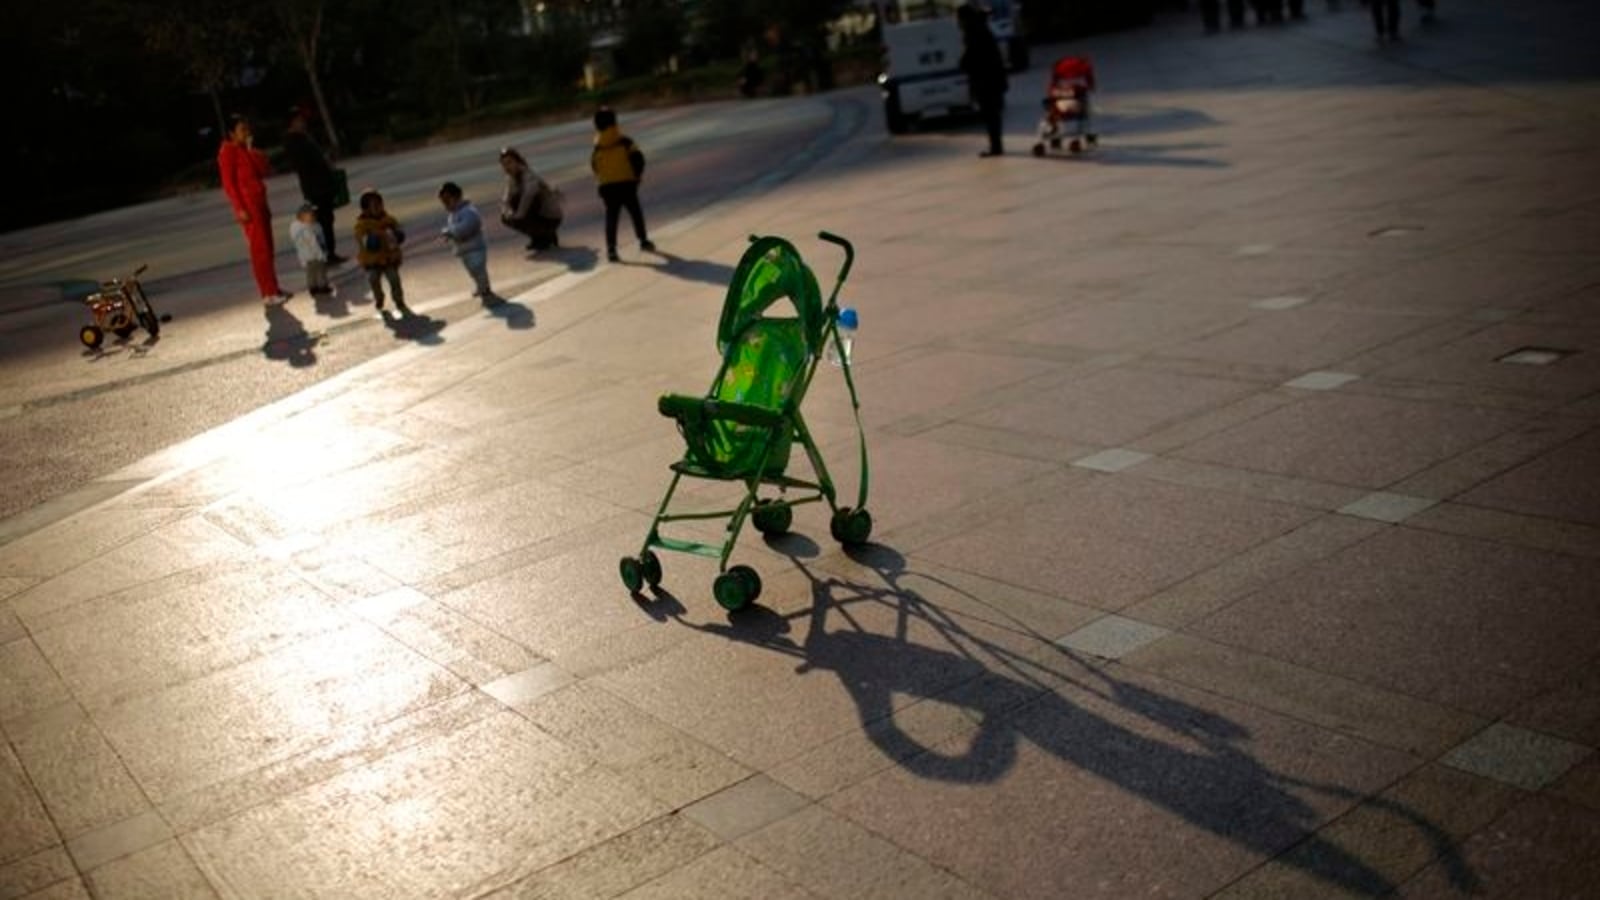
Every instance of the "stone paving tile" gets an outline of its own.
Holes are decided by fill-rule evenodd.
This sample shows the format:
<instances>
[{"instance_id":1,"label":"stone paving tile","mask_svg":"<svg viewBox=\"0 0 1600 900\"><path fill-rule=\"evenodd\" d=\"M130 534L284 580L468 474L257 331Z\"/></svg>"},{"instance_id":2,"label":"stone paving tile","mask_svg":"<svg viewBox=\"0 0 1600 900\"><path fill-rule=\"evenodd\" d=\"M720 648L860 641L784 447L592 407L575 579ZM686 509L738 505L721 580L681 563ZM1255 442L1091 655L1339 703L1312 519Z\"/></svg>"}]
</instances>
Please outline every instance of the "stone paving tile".
<instances>
[{"instance_id":1,"label":"stone paving tile","mask_svg":"<svg viewBox=\"0 0 1600 900\"><path fill-rule=\"evenodd\" d=\"M1174 628L1182 628L1252 593L1309 565L1382 532L1383 527L1375 523L1336 516L1324 516L1228 559L1126 608L1125 613L1141 620Z\"/></svg>"},{"instance_id":2,"label":"stone paving tile","mask_svg":"<svg viewBox=\"0 0 1600 900\"><path fill-rule=\"evenodd\" d=\"M28 896L70 879L76 880L76 868L64 847L59 844L13 862L0 864L0 898L7 900Z\"/></svg>"},{"instance_id":3,"label":"stone paving tile","mask_svg":"<svg viewBox=\"0 0 1600 900\"><path fill-rule=\"evenodd\" d=\"M1374 315L1315 307L1304 307L1269 316L1255 316L1228 330L1179 345L1168 350L1172 354L1247 363L1319 369L1332 366L1370 348L1402 338L1431 324L1428 318L1390 315Z\"/></svg>"},{"instance_id":4,"label":"stone paving tile","mask_svg":"<svg viewBox=\"0 0 1600 900\"><path fill-rule=\"evenodd\" d=\"M1074 460L1071 464L1081 468L1108 473L1113 473L1137 466L1151 459L1151 454L1123 448L1111 448Z\"/></svg>"},{"instance_id":5,"label":"stone paving tile","mask_svg":"<svg viewBox=\"0 0 1600 900\"><path fill-rule=\"evenodd\" d=\"M1137 301L1113 300L1082 305L1062 311L1055 311L1029 321L1020 332L1021 339L1027 342L1062 345L1100 351L1149 349L1168 345L1196 334L1226 328L1245 317L1242 311L1221 305L1165 305L1160 307Z\"/></svg>"},{"instance_id":6,"label":"stone paving tile","mask_svg":"<svg viewBox=\"0 0 1600 900\"><path fill-rule=\"evenodd\" d=\"M1588 659L1600 634L1600 611L1581 599L1600 576L1600 563L1418 531L1401 526L1383 540L1363 542L1303 569L1294 579L1278 582L1187 629L1203 637L1492 718L1505 713L1537 687L1565 679Z\"/></svg>"},{"instance_id":7,"label":"stone paving tile","mask_svg":"<svg viewBox=\"0 0 1600 900\"><path fill-rule=\"evenodd\" d=\"M67 686L57 675L34 641L28 638L22 638L0 645L0 721L12 720L51 708L69 700L72 696Z\"/></svg>"},{"instance_id":8,"label":"stone paving tile","mask_svg":"<svg viewBox=\"0 0 1600 900\"><path fill-rule=\"evenodd\" d=\"M1513 391L1536 397L1546 402L1577 399L1600 389L1600 329L1566 326L1543 326L1509 323L1493 326L1437 350L1381 371L1388 378L1441 382ZM1517 366L1495 362L1502 355L1531 345L1583 351L1550 366Z\"/></svg>"},{"instance_id":9,"label":"stone paving tile","mask_svg":"<svg viewBox=\"0 0 1600 900\"><path fill-rule=\"evenodd\" d=\"M1319 873L1334 871L1347 859L1362 859L1384 883L1400 884L1436 860L1459 879L1457 887L1464 888L1477 877L1460 859L1459 843L1489 824L1522 795L1515 789L1448 768L1429 764L1332 822L1318 833L1318 841L1296 847L1256 869L1215 896L1220 900L1265 900L1269 898L1360 897L1371 894L1323 879Z\"/></svg>"},{"instance_id":10,"label":"stone paving tile","mask_svg":"<svg viewBox=\"0 0 1600 900\"><path fill-rule=\"evenodd\" d=\"M1377 491L1366 495L1337 509L1341 514L1393 524L1398 524L1436 505L1438 501L1432 499L1382 491Z\"/></svg>"},{"instance_id":11,"label":"stone paving tile","mask_svg":"<svg viewBox=\"0 0 1600 900\"><path fill-rule=\"evenodd\" d=\"M179 843L172 839L105 864L89 873L87 880L93 896L102 900L134 900L159 897L165 900L214 900L219 896Z\"/></svg>"},{"instance_id":12,"label":"stone paving tile","mask_svg":"<svg viewBox=\"0 0 1600 900\"><path fill-rule=\"evenodd\" d=\"M1312 511L1143 480L1105 477L1061 495L1037 494L1029 505L967 534L917 550L913 555L1108 611L1116 611L1228 557L1293 529L1317 515Z\"/></svg>"},{"instance_id":13,"label":"stone paving tile","mask_svg":"<svg viewBox=\"0 0 1600 900\"><path fill-rule=\"evenodd\" d=\"M1443 503L1409 520L1407 526L1588 558L1600 558L1600 528L1537 517L1531 517L1455 503Z\"/></svg>"},{"instance_id":14,"label":"stone paving tile","mask_svg":"<svg viewBox=\"0 0 1600 900\"><path fill-rule=\"evenodd\" d=\"M147 810L150 805L117 756L79 706L68 703L8 728L13 748L61 835L69 838L127 819Z\"/></svg>"},{"instance_id":15,"label":"stone paving tile","mask_svg":"<svg viewBox=\"0 0 1600 900\"><path fill-rule=\"evenodd\" d=\"M624 900L674 900L691 897L701 900L813 900L814 896L749 856L729 847L722 847L698 858L673 871L620 896Z\"/></svg>"},{"instance_id":16,"label":"stone paving tile","mask_svg":"<svg viewBox=\"0 0 1600 900\"><path fill-rule=\"evenodd\" d=\"M675 809L682 809L752 776L751 770L711 747L667 725L632 704L590 683L582 683L517 704L517 710L540 728L640 786Z\"/></svg>"},{"instance_id":17,"label":"stone paving tile","mask_svg":"<svg viewBox=\"0 0 1600 900\"><path fill-rule=\"evenodd\" d=\"M1306 373L1283 383L1285 387L1296 388L1304 390L1326 391L1336 389L1356 380L1361 376L1355 374L1320 370Z\"/></svg>"},{"instance_id":18,"label":"stone paving tile","mask_svg":"<svg viewBox=\"0 0 1600 900\"><path fill-rule=\"evenodd\" d=\"M1592 429L1575 440L1553 449L1459 496L1461 502L1600 527L1600 489L1592 475L1600 464L1600 429Z\"/></svg>"},{"instance_id":19,"label":"stone paving tile","mask_svg":"<svg viewBox=\"0 0 1600 900\"><path fill-rule=\"evenodd\" d=\"M1503 476L1510 470L1536 459L1547 467L1549 451L1594 428L1594 423L1574 418L1538 417L1487 443L1421 472L1393 486L1396 491L1424 497L1451 498L1492 480L1498 481L1501 488L1509 486ZM1512 503L1549 503L1552 498L1547 487L1542 491L1519 490L1512 497ZM1573 491L1582 491L1577 481L1563 485ZM1577 511L1581 517L1584 511L1580 507Z\"/></svg>"},{"instance_id":20,"label":"stone paving tile","mask_svg":"<svg viewBox=\"0 0 1600 900\"><path fill-rule=\"evenodd\" d=\"M174 835L168 823L155 810L148 810L133 817L107 825L74 837L67 842L67 847L80 871L89 871L113 861L172 839Z\"/></svg>"},{"instance_id":21,"label":"stone paving tile","mask_svg":"<svg viewBox=\"0 0 1600 900\"><path fill-rule=\"evenodd\" d=\"M986 898L991 896L929 862L907 852L823 808L811 805L739 840L735 846L819 897L864 900L956 898Z\"/></svg>"},{"instance_id":22,"label":"stone paving tile","mask_svg":"<svg viewBox=\"0 0 1600 900\"><path fill-rule=\"evenodd\" d=\"M106 706L194 679L346 624L349 620L325 597L292 575L255 569L169 592L148 591L93 600L93 614L38 632L35 639L43 653L78 698L91 707Z\"/></svg>"},{"instance_id":23,"label":"stone paving tile","mask_svg":"<svg viewBox=\"0 0 1600 900\"><path fill-rule=\"evenodd\" d=\"M1416 765L1412 758L1112 666L1098 680L1063 686L1010 713L984 718L979 735L959 737L824 802L828 809L971 882L1006 897L1202 895L1221 887L1349 807L1366 791L1375 790ZM1353 884L1373 884L1371 869L1360 859L1346 859L1327 876ZM1005 833L1009 852L1001 856L978 837Z\"/></svg>"},{"instance_id":24,"label":"stone paving tile","mask_svg":"<svg viewBox=\"0 0 1600 900\"><path fill-rule=\"evenodd\" d=\"M466 681L478 685L497 683L509 674L522 672L541 661L537 654L447 607L425 598L423 602L408 604L385 615L369 618L388 633L418 653L439 664Z\"/></svg>"},{"instance_id":25,"label":"stone paving tile","mask_svg":"<svg viewBox=\"0 0 1600 900\"><path fill-rule=\"evenodd\" d=\"M1595 753L1592 748L1501 722L1497 722L1457 746L1441 758L1444 764L1531 791L1539 790L1560 778L1572 767Z\"/></svg>"},{"instance_id":26,"label":"stone paving tile","mask_svg":"<svg viewBox=\"0 0 1600 900\"><path fill-rule=\"evenodd\" d=\"M147 795L158 804L184 793L284 760L336 739L345 730L391 719L466 690L465 684L368 625L354 625L306 640L244 663L95 713L94 718Z\"/></svg>"},{"instance_id":27,"label":"stone paving tile","mask_svg":"<svg viewBox=\"0 0 1600 900\"><path fill-rule=\"evenodd\" d=\"M1052 388L1010 397L997 397L989 409L964 417L966 423L1105 446L1123 445L1151 431L1228 404L1261 390L1258 384L1234 380L1187 378L1152 370L1122 367L1097 372Z\"/></svg>"},{"instance_id":28,"label":"stone paving tile","mask_svg":"<svg viewBox=\"0 0 1600 900\"><path fill-rule=\"evenodd\" d=\"M879 421L926 412L969 398L984 398L987 404L1017 393L1028 393L1028 381L1057 373L1061 367L1051 362L951 350L930 354L891 368L872 371L869 377L874 396L884 398L873 405Z\"/></svg>"},{"instance_id":29,"label":"stone paving tile","mask_svg":"<svg viewBox=\"0 0 1600 900\"><path fill-rule=\"evenodd\" d=\"M8 865L26 859L43 850L60 843L61 839L27 777L26 772L9 745L0 747L0 865Z\"/></svg>"},{"instance_id":30,"label":"stone paving tile","mask_svg":"<svg viewBox=\"0 0 1600 900\"><path fill-rule=\"evenodd\" d=\"M1430 404L1337 393L1310 395L1298 403L1267 414L1177 451L1180 458L1351 486L1380 489L1432 465L1478 446L1520 423L1521 415L1482 408Z\"/></svg>"},{"instance_id":31,"label":"stone paving tile","mask_svg":"<svg viewBox=\"0 0 1600 900\"><path fill-rule=\"evenodd\" d=\"M75 877L59 882L35 893L27 895L27 900L91 900L91 896L80 878Z\"/></svg>"},{"instance_id":32,"label":"stone paving tile","mask_svg":"<svg viewBox=\"0 0 1600 900\"><path fill-rule=\"evenodd\" d=\"M1591 755L1584 761L1575 766L1560 779L1546 789L1548 793L1600 813L1600 755Z\"/></svg>"},{"instance_id":33,"label":"stone paving tile","mask_svg":"<svg viewBox=\"0 0 1600 900\"><path fill-rule=\"evenodd\" d=\"M615 897L682 867L720 847L721 843L703 829L676 813L647 822L637 828L588 848L574 856L535 873L515 884L485 896L484 900L591 900Z\"/></svg>"},{"instance_id":34,"label":"stone paving tile","mask_svg":"<svg viewBox=\"0 0 1600 900\"><path fill-rule=\"evenodd\" d=\"M1132 441L1129 445L1135 449L1158 454L1170 452L1205 437L1243 423L1293 402L1296 398L1289 392L1279 390L1250 395L1236 402L1159 429Z\"/></svg>"},{"instance_id":35,"label":"stone paving tile","mask_svg":"<svg viewBox=\"0 0 1600 900\"><path fill-rule=\"evenodd\" d=\"M0 576L29 578L43 580L74 569L183 516L183 510L160 508L144 510L132 510L112 516L96 516L93 509L65 519L13 541L0 548Z\"/></svg>"},{"instance_id":36,"label":"stone paving tile","mask_svg":"<svg viewBox=\"0 0 1600 900\"><path fill-rule=\"evenodd\" d=\"M665 812L658 804L508 711L399 752L186 835L183 840L206 877L241 897L292 895L347 898L451 895L509 885L592 845L635 828Z\"/></svg>"},{"instance_id":37,"label":"stone paving tile","mask_svg":"<svg viewBox=\"0 0 1600 900\"><path fill-rule=\"evenodd\" d=\"M1381 688L1368 686L1279 660L1177 633L1138 648L1119 658L1128 666L1352 736L1427 758L1436 757L1482 727L1484 721L1458 711Z\"/></svg>"},{"instance_id":38,"label":"stone paving tile","mask_svg":"<svg viewBox=\"0 0 1600 900\"><path fill-rule=\"evenodd\" d=\"M1169 629L1117 615L1108 615L1090 623L1058 639L1055 644L1067 650L1104 659L1120 659L1153 642L1159 641L1171 633Z\"/></svg>"},{"instance_id":39,"label":"stone paving tile","mask_svg":"<svg viewBox=\"0 0 1600 900\"><path fill-rule=\"evenodd\" d=\"M757 774L706 797L683 809L681 814L725 841L731 842L791 815L808 805L808 800L766 776Z\"/></svg>"},{"instance_id":40,"label":"stone paving tile","mask_svg":"<svg viewBox=\"0 0 1600 900\"><path fill-rule=\"evenodd\" d=\"M1085 455L1093 450L1088 445L1048 436L1022 433L1001 428L986 428L962 422L944 422L927 429L919 429L917 436L926 440L1000 453L1023 458L1058 463L1065 463Z\"/></svg>"},{"instance_id":41,"label":"stone paving tile","mask_svg":"<svg viewBox=\"0 0 1600 900\"><path fill-rule=\"evenodd\" d=\"M1529 699L1505 718L1510 723L1593 747L1600 747L1600 659L1592 659L1583 670L1541 695Z\"/></svg>"},{"instance_id":42,"label":"stone paving tile","mask_svg":"<svg viewBox=\"0 0 1600 900\"><path fill-rule=\"evenodd\" d=\"M1338 485L1214 464L1164 457L1152 460L1133 473L1139 477L1190 487L1224 491L1264 500L1299 505L1321 510L1336 510L1363 495L1360 490Z\"/></svg>"},{"instance_id":43,"label":"stone paving tile","mask_svg":"<svg viewBox=\"0 0 1600 900\"><path fill-rule=\"evenodd\" d=\"M537 663L529 668L509 674L497 680L481 685L482 691L508 706L514 707L534 701L546 694L560 689L573 682L572 676L552 663L546 661Z\"/></svg>"},{"instance_id":44,"label":"stone paving tile","mask_svg":"<svg viewBox=\"0 0 1600 900\"><path fill-rule=\"evenodd\" d=\"M1593 893L1593 886L1600 881L1600 814L1554 798L1535 794L1525 799L1461 844L1461 866L1473 877L1472 888L1475 896L1502 897L1583 897ZM1437 862L1402 886L1395 896L1411 900L1463 896L1456 868Z\"/></svg>"}]
</instances>

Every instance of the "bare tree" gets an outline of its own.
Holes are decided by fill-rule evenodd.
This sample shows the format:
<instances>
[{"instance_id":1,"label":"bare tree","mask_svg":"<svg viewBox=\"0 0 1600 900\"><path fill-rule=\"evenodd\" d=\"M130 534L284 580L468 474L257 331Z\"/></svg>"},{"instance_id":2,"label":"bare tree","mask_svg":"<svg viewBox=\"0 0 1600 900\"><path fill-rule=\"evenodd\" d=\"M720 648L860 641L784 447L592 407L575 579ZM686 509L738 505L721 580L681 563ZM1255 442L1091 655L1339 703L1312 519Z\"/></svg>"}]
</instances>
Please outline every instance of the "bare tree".
<instances>
[{"instance_id":1,"label":"bare tree","mask_svg":"<svg viewBox=\"0 0 1600 900\"><path fill-rule=\"evenodd\" d=\"M324 0L275 0L273 8L305 70L330 149L335 155L339 155L340 147L337 131L322 89L318 67L318 53L323 24Z\"/></svg>"}]
</instances>

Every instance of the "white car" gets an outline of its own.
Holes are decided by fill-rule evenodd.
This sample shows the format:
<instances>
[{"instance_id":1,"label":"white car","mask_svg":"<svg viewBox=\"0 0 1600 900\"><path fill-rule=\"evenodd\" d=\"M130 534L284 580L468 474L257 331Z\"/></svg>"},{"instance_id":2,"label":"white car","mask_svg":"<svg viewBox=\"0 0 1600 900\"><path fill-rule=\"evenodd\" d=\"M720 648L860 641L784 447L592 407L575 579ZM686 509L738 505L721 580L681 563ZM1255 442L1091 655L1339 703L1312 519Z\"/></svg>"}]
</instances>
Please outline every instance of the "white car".
<instances>
[{"instance_id":1,"label":"white car","mask_svg":"<svg viewBox=\"0 0 1600 900\"><path fill-rule=\"evenodd\" d=\"M959 67L964 45L954 12L961 0L926 0L914 3L903 0L894 6L878 4L884 48L884 68L878 79L883 97L887 129L894 134L906 133L919 119L975 112L966 75ZM991 26L1012 68L1027 67L1027 46L1015 27L1019 4L996 0L989 4Z\"/></svg>"}]
</instances>

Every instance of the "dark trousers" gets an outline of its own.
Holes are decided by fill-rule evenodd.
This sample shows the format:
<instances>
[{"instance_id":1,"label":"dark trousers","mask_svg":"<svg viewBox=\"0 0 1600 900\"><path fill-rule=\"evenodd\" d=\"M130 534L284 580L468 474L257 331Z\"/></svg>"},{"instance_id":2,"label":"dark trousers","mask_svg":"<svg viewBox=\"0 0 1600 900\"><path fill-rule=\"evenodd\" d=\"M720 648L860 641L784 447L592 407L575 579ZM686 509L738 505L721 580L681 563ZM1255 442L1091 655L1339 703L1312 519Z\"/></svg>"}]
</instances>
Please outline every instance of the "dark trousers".
<instances>
[{"instance_id":1,"label":"dark trousers","mask_svg":"<svg viewBox=\"0 0 1600 900\"><path fill-rule=\"evenodd\" d=\"M1229 22L1231 26L1236 28L1245 26L1245 0L1227 0L1227 7Z\"/></svg>"},{"instance_id":2,"label":"dark trousers","mask_svg":"<svg viewBox=\"0 0 1600 900\"><path fill-rule=\"evenodd\" d=\"M608 251L615 251L617 244L617 231L621 210L626 209L630 216L636 237L642 243L648 240L644 218L638 197L638 181L627 181L599 185L599 193L605 207L605 237Z\"/></svg>"},{"instance_id":3,"label":"dark trousers","mask_svg":"<svg viewBox=\"0 0 1600 900\"><path fill-rule=\"evenodd\" d=\"M1002 131L1005 99L1003 94L987 96L981 96L977 98L980 114L983 120L989 141L989 153L998 154L1003 153Z\"/></svg>"},{"instance_id":4,"label":"dark trousers","mask_svg":"<svg viewBox=\"0 0 1600 900\"><path fill-rule=\"evenodd\" d=\"M1221 24L1221 0L1201 0L1200 5L1201 14L1204 26L1209 31L1215 31L1219 29Z\"/></svg>"},{"instance_id":5,"label":"dark trousers","mask_svg":"<svg viewBox=\"0 0 1600 900\"><path fill-rule=\"evenodd\" d=\"M1398 36L1400 16L1400 0L1371 0L1371 8L1376 32L1381 37L1387 36L1392 37Z\"/></svg>"}]
</instances>

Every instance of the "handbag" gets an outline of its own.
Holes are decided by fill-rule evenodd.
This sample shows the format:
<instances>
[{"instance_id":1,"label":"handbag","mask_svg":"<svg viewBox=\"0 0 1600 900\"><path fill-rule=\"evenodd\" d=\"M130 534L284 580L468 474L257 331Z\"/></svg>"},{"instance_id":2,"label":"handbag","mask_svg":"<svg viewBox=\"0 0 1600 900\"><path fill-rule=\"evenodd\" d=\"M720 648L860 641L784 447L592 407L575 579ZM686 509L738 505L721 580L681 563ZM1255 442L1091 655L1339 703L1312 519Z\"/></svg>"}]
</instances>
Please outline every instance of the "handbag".
<instances>
[{"instance_id":1,"label":"handbag","mask_svg":"<svg viewBox=\"0 0 1600 900\"><path fill-rule=\"evenodd\" d=\"M333 192L333 205L335 209L342 208L350 204L351 201L347 171L342 168L332 168Z\"/></svg>"}]
</instances>

